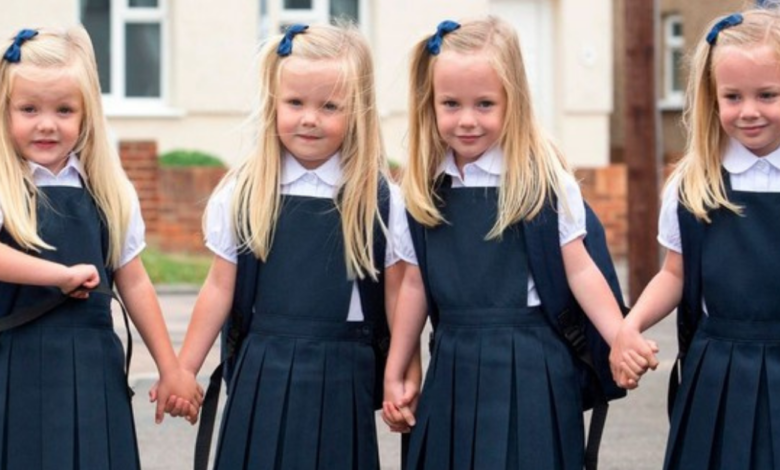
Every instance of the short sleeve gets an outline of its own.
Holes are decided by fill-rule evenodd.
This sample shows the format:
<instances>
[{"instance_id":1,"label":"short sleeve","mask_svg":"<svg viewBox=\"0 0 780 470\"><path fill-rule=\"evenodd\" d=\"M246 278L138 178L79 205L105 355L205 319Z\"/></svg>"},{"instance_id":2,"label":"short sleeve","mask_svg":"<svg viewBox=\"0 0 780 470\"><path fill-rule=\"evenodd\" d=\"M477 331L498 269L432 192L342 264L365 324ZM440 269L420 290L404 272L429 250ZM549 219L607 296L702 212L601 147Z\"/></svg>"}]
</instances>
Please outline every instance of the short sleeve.
<instances>
[{"instance_id":1,"label":"short sleeve","mask_svg":"<svg viewBox=\"0 0 780 470\"><path fill-rule=\"evenodd\" d=\"M568 212L559 199L557 208L559 215L559 231L560 245L563 246L580 237L586 235L586 222L584 202L582 196L579 185L573 175L567 173L564 178L564 188L566 199L568 206Z\"/></svg>"},{"instance_id":2,"label":"short sleeve","mask_svg":"<svg viewBox=\"0 0 780 470\"><path fill-rule=\"evenodd\" d=\"M661 207L659 217L659 231L657 239L660 244L666 248L678 253L682 253L682 246L680 232L679 221L677 212L679 204L679 179L674 179L667 184L663 192Z\"/></svg>"},{"instance_id":3,"label":"short sleeve","mask_svg":"<svg viewBox=\"0 0 780 470\"><path fill-rule=\"evenodd\" d=\"M416 265L418 264L412 241L402 194L399 188L394 184L390 184L390 210L388 224L389 234L385 260L385 266L389 267L401 260Z\"/></svg>"},{"instance_id":4,"label":"short sleeve","mask_svg":"<svg viewBox=\"0 0 780 470\"><path fill-rule=\"evenodd\" d=\"M215 192L209 200L206 210L205 235L205 244L207 248L220 257L232 263L237 263L237 241L232 226L232 200L236 185L235 180L231 180Z\"/></svg>"},{"instance_id":5,"label":"short sleeve","mask_svg":"<svg viewBox=\"0 0 780 470\"><path fill-rule=\"evenodd\" d=\"M137 193L133 189L131 201L131 211L130 220L121 253L120 262L118 268L121 268L141 253L146 246L145 239L145 224L142 216L139 199Z\"/></svg>"}]
</instances>

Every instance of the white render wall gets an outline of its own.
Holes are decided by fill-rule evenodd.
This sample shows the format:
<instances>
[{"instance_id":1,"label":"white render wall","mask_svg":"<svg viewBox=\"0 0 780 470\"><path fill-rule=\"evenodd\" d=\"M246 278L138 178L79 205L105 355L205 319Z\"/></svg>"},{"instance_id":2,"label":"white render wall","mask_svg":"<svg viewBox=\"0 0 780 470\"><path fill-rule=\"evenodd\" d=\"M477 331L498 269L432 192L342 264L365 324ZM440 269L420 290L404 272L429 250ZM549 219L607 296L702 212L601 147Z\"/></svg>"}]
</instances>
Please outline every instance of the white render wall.
<instances>
[{"instance_id":1,"label":"white render wall","mask_svg":"<svg viewBox=\"0 0 780 470\"><path fill-rule=\"evenodd\" d=\"M406 113L409 51L414 42L432 33L442 19L460 20L491 13L500 15L519 29L537 114L546 129L562 147L570 161L577 167L599 167L609 163L609 117L613 108L612 0L370 0L370 16L365 30L375 54L378 102L388 156L398 161L406 161L407 139ZM199 0L182 1L168 0L170 58L168 112L155 115L132 115L111 109L109 119L113 132L118 140L142 139L155 140L161 153L177 147L213 152L231 164L236 164L250 141L244 123L256 93L256 72L254 58L258 43L259 0L229 1L229 8L222 2ZM0 18L0 35L10 38L21 26L68 25L78 21L78 0L6 0Z\"/></svg>"}]
</instances>

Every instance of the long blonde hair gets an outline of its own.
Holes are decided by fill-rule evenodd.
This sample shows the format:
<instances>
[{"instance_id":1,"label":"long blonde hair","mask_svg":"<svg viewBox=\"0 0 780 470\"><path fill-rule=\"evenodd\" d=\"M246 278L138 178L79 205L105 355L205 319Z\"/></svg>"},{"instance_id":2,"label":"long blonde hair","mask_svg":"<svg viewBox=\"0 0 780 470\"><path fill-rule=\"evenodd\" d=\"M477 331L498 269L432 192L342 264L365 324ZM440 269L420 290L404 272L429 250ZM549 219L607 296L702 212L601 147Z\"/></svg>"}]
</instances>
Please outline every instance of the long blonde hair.
<instances>
[{"instance_id":1,"label":"long blonde hair","mask_svg":"<svg viewBox=\"0 0 780 470\"><path fill-rule=\"evenodd\" d=\"M453 51L464 54L479 53L487 57L502 82L506 95L507 103L499 145L503 152L505 170L501 175L497 219L487 238L498 238L508 226L520 221L533 219L554 196L561 198L563 206L567 208L562 179L568 170L568 166L557 148L544 134L533 112L528 84L517 34L508 24L492 15L485 18L464 22L459 29L444 35L440 51ZM435 184L436 174L445 157L446 145L438 133L434 105L433 73L437 58L427 50L427 36L414 46L411 64L409 110L409 160L402 184L408 209L412 216L425 226L432 227L445 221L436 206Z\"/></svg>"},{"instance_id":2,"label":"long blonde hair","mask_svg":"<svg viewBox=\"0 0 780 470\"><path fill-rule=\"evenodd\" d=\"M108 139L95 58L91 41L83 27L76 26L65 30L40 29L37 35L21 45L21 59L17 64L0 59L0 111L3 121L0 131L0 201L4 215L4 227L21 247L28 250L57 249L48 241L41 239L37 233L36 202L42 195L35 186L30 169L24 157L15 147L10 132L9 103L15 76L39 77L41 73L68 76L75 80L81 92L84 112L79 135L73 151L78 155L87 178L86 186L102 213L109 232L108 266L117 267L121 258L121 252L129 224L133 188L121 166L118 155ZM5 51L12 41L0 45L0 50Z\"/></svg>"},{"instance_id":3,"label":"long blonde hair","mask_svg":"<svg viewBox=\"0 0 780 470\"><path fill-rule=\"evenodd\" d=\"M341 217L347 269L350 276L377 278L373 249L375 223L383 231L385 227L379 216L377 194L380 179L387 169L376 108L372 60L369 48L362 34L350 22L337 25L312 25L305 32L294 36L291 57L313 60L334 60L340 64L346 93L347 130L340 150L343 175L335 202ZM283 150L277 132L277 111L276 94L278 90L281 71L286 59L277 54L277 48L283 36L279 35L269 40L260 50L260 91L258 112L254 114L253 125L258 133L255 145L245 161L227 174L218 189L234 178L237 186L232 199L234 232L244 247L249 248L259 259L266 260L272 247L276 222L279 216L281 199L279 190Z\"/></svg>"},{"instance_id":4,"label":"long blonde hair","mask_svg":"<svg viewBox=\"0 0 780 470\"><path fill-rule=\"evenodd\" d=\"M714 45L710 45L702 36L692 56L683 121L688 131L689 136L685 154L668 180L680 182L680 202L699 219L709 221L708 211L722 207L740 214L740 207L728 200L721 170L722 157L730 138L721 126L717 98L717 88L714 71L722 49L731 46L747 49L767 44L776 51L780 67L780 13L775 9L751 9L743 12L743 23L721 30ZM708 24L705 34L718 22L719 18Z\"/></svg>"}]
</instances>

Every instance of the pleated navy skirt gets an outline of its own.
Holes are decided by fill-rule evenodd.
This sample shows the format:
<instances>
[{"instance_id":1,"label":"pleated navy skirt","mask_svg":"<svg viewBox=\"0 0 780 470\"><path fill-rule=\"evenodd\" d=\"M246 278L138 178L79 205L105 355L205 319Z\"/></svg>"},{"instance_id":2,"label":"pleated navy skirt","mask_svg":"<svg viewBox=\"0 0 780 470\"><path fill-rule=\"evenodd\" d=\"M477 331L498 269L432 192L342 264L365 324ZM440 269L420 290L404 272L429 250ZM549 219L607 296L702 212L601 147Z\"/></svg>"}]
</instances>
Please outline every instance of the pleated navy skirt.
<instances>
[{"instance_id":1,"label":"pleated navy skirt","mask_svg":"<svg viewBox=\"0 0 780 470\"><path fill-rule=\"evenodd\" d=\"M408 469L557 469L582 470L584 440L581 402L572 356L537 308L523 310L442 312L441 322L435 336L435 347L427 374L417 415L417 423L412 432L408 464Z\"/></svg>"},{"instance_id":2,"label":"pleated navy skirt","mask_svg":"<svg viewBox=\"0 0 780 470\"><path fill-rule=\"evenodd\" d=\"M372 330L364 325L307 320L282 316L265 315L257 319L240 352L224 413L215 469L226 470L246 469L345 470L379 470L374 406L375 360L370 340Z\"/></svg>"}]
</instances>

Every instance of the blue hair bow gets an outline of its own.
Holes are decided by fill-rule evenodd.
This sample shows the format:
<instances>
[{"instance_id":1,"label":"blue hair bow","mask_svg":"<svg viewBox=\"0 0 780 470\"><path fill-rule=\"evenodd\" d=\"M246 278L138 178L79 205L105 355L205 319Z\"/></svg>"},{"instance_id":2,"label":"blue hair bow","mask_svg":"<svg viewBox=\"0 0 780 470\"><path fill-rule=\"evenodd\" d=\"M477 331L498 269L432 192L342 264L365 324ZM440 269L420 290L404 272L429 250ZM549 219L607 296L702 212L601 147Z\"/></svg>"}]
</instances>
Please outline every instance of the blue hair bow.
<instances>
[{"instance_id":1,"label":"blue hair bow","mask_svg":"<svg viewBox=\"0 0 780 470\"><path fill-rule=\"evenodd\" d=\"M20 61L21 57L21 47L23 43L37 35L38 31L27 29L22 29L16 36L13 42L6 51L3 58L9 62L16 63Z\"/></svg>"},{"instance_id":2,"label":"blue hair bow","mask_svg":"<svg viewBox=\"0 0 780 470\"><path fill-rule=\"evenodd\" d=\"M741 24L743 21L743 17L740 13L736 13L725 17L716 23L709 32L706 37L706 41L712 46L717 42L718 35L722 30Z\"/></svg>"},{"instance_id":3,"label":"blue hair bow","mask_svg":"<svg viewBox=\"0 0 780 470\"><path fill-rule=\"evenodd\" d=\"M427 50L433 55L437 55L440 54L443 37L447 34L459 29L461 25L455 21L447 20L443 20L437 27L437 31L428 39L426 46Z\"/></svg>"},{"instance_id":4,"label":"blue hair bow","mask_svg":"<svg viewBox=\"0 0 780 470\"><path fill-rule=\"evenodd\" d=\"M293 24L286 29L284 36L281 41L277 49L277 54L282 57L289 56L292 52L292 41L294 37L298 34L303 33L310 26L302 24Z\"/></svg>"}]
</instances>

